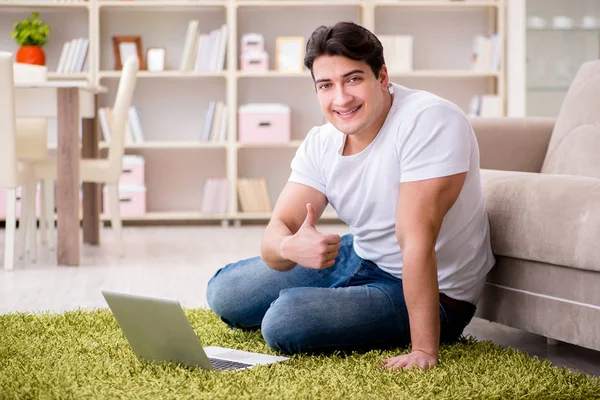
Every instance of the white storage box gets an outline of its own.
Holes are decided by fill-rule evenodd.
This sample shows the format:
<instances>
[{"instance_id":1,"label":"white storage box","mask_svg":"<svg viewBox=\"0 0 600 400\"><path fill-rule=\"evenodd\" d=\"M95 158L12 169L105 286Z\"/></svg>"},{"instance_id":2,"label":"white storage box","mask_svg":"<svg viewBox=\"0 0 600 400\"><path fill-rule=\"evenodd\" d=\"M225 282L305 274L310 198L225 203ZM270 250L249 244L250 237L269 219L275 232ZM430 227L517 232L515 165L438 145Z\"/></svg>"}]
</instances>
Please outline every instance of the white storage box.
<instances>
[{"instance_id":1,"label":"white storage box","mask_svg":"<svg viewBox=\"0 0 600 400\"><path fill-rule=\"evenodd\" d=\"M143 156L131 155L125 155L123 158L123 171L120 180L120 185L145 185L145 162Z\"/></svg>"},{"instance_id":2,"label":"white storage box","mask_svg":"<svg viewBox=\"0 0 600 400\"><path fill-rule=\"evenodd\" d=\"M121 217L142 216L146 213L146 187L141 185L120 185L119 192L120 213ZM107 187L104 187L103 192L103 209L105 214L110 215L110 204Z\"/></svg>"},{"instance_id":3,"label":"white storage box","mask_svg":"<svg viewBox=\"0 0 600 400\"><path fill-rule=\"evenodd\" d=\"M289 106L277 103L251 103L240 107L238 118L238 141L248 143L258 143L289 142L291 134L290 131L290 123L291 115Z\"/></svg>"},{"instance_id":4,"label":"white storage box","mask_svg":"<svg viewBox=\"0 0 600 400\"><path fill-rule=\"evenodd\" d=\"M267 52L252 52L248 53L242 54L241 59L241 71L246 72L268 72L269 58Z\"/></svg>"},{"instance_id":5,"label":"white storage box","mask_svg":"<svg viewBox=\"0 0 600 400\"><path fill-rule=\"evenodd\" d=\"M241 47L240 45L241 54L252 52L264 52L264 39L263 35L256 33L249 33L243 35L241 39Z\"/></svg>"}]
</instances>

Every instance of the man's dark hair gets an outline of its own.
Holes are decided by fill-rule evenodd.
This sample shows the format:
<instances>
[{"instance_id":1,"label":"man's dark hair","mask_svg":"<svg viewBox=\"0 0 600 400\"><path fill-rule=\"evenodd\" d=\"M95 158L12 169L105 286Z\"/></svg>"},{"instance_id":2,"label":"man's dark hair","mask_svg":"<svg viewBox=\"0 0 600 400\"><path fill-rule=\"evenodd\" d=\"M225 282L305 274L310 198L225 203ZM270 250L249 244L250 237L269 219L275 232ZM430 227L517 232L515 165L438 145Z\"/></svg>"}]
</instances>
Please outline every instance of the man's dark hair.
<instances>
[{"instance_id":1,"label":"man's dark hair","mask_svg":"<svg viewBox=\"0 0 600 400\"><path fill-rule=\"evenodd\" d=\"M381 68L384 64L383 47L378 38L371 32L367 29L353 22L339 22L333 26L321 26L315 29L307 43L304 64L313 74L313 63L316 58L323 55L335 56L336 55L367 63L377 79Z\"/></svg>"}]
</instances>

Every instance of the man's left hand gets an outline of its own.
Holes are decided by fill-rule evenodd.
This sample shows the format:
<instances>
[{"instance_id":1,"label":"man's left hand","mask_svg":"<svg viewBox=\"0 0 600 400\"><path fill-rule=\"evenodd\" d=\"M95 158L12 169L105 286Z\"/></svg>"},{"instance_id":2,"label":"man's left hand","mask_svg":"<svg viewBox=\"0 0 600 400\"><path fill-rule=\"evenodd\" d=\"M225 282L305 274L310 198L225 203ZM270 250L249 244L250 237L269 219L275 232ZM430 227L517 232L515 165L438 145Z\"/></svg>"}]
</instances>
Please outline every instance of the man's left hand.
<instances>
[{"instance_id":1,"label":"man's left hand","mask_svg":"<svg viewBox=\"0 0 600 400\"><path fill-rule=\"evenodd\" d=\"M416 367L420 368L422 370L427 370L435 367L439 364L437 358L419 350L415 350L408 354L401 355L387 359L382 362L384 368L395 370L398 369L410 369Z\"/></svg>"}]
</instances>

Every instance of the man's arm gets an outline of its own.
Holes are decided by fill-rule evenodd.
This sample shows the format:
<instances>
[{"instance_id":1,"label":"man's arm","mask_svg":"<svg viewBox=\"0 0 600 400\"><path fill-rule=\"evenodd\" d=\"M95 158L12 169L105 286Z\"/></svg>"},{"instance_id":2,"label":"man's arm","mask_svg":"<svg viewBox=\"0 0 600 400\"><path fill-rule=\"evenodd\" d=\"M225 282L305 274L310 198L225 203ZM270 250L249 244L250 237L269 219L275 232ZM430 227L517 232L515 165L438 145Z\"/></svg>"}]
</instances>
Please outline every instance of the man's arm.
<instances>
[{"instance_id":1,"label":"man's arm","mask_svg":"<svg viewBox=\"0 0 600 400\"><path fill-rule=\"evenodd\" d=\"M271 219L264 232L262 242L261 255L264 262L270 267L276 270L284 271L292 269L300 262L305 267L324 268L334 265L330 262L332 255L336 255L340 245L335 246L334 236L339 239L339 235L325 235L318 232L314 227L315 222L322 214L327 204L326 196L319 191L309 186L288 181L277 201ZM302 259L298 254L303 254Z\"/></svg>"},{"instance_id":2,"label":"man's arm","mask_svg":"<svg viewBox=\"0 0 600 400\"><path fill-rule=\"evenodd\" d=\"M455 202L463 186L466 176L466 172L449 176L400 184L400 195L396 215L396 234L402 252L403 266L403 289L409 316L412 347L412 354L395 357L384 362L386 366L396 368L407 368L415 366L425 369L437 365L440 331L439 298L435 244L445 215Z\"/></svg>"}]
</instances>

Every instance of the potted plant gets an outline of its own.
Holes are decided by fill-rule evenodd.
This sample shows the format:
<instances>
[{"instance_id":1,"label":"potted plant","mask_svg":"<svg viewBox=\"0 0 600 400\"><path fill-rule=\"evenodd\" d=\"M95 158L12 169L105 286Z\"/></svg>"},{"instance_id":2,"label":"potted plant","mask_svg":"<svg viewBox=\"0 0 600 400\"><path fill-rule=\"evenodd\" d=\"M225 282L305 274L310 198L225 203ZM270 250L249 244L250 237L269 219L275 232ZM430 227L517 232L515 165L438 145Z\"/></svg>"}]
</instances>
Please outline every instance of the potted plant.
<instances>
[{"instance_id":1,"label":"potted plant","mask_svg":"<svg viewBox=\"0 0 600 400\"><path fill-rule=\"evenodd\" d=\"M39 13L33 12L28 18L14 23L14 29L10 37L16 41L21 46L16 55L16 62L40 65L45 65L45 54L42 48L47 42L50 31L50 27L39 19Z\"/></svg>"}]
</instances>

